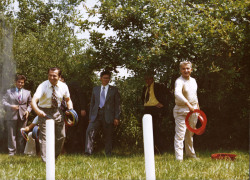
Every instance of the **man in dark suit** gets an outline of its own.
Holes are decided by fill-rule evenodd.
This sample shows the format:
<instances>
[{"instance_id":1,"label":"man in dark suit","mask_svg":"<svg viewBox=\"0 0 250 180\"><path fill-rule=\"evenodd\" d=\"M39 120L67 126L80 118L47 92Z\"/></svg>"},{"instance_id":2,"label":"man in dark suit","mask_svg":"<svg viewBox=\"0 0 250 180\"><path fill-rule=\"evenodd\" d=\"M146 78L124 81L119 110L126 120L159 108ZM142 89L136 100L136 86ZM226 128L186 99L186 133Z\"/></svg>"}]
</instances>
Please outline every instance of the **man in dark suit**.
<instances>
[{"instance_id":1,"label":"man in dark suit","mask_svg":"<svg viewBox=\"0 0 250 180\"><path fill-rule=\"evenodd\" d=\"M72 102L73 102L74 106L74 110L77 112L79 121L77 125L72 127L67 128L66 135L65 146L64 146L67 153L83 153L85 150L85 148L86 130L88 126L88 122L86 117L87 111L86 112L87 106L87 99L85 94L77 81L73 80L68 83L69 90Z\"/></svg>"},{"instance_id":2,"label":"man in dark suit","mask_svg":"<svg viewBox=\"0 0 250 180\"><path fill-rule=\"evenodd\" d=\"M23 88L26 78L24 75L17 75L16 78L16 87L14 88L8 89L6 94L4 96L2 101L6 112L5 118L7 122L7 129L8 147L9 155L14 155L17 153L23 153L24 151L25 142L20 131L20 129L25 127L26 126L29 114L32 110L31 105L31 92Z\"/></svg>"},{"instance_id":3,"label":"man in dark suit","mask_svg":"<svg viewBox=\"0 0 250 180\"><path fill-rule=\"evenodd\" d=\"M101 83L102 85L93 88L90 107L89 118L90 121L86 133L85 154L90 155L93 153L93 148L94 138L98 129L102 127L104 133L105 139L105 152L107 156L111 156L112 147L113 127L119 125L120 111L121 113L120 106L120 95L117 88L113 86L109 85L109 82L112 74L108 71L103 71L100 76Z\"/></svg>"},{"instance_id":4,"label":"man in dark suit","mask_svg":"<svg viewBox=\"0 0 250 180\"><path fill-rule=\"evenodd\" d=\"M144 76L145 78L146 86L144 86L142 94L142 100L144 107L144 114L150 114L152 115L153 123L153 131L155 148L156 152L161 152L161 151L163 147L161 140L160 129L163 116L165 114L167 105L166 94L165 90L166 90L165 86L162 84L156 83L154 82L154 78L152 74L148 74Z\"/></svg>"}]
</instances>

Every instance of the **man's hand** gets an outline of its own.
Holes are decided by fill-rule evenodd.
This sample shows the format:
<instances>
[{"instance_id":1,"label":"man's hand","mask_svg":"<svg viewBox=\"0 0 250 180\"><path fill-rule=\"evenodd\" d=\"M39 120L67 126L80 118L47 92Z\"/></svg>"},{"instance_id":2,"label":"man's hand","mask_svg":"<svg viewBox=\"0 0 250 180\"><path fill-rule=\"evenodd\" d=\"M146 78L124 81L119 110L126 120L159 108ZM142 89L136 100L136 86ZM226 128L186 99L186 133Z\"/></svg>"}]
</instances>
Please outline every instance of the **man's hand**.
<instances>
[{"instance_id":1,"label":"man's hand","mask_svg":"<svg viewBox=\"0 0 250 180\"><path fill-rule=\"evenodd\" d=\"M119 124L119 120L118 119L114 119L114 126L118 126Z\"/></svg>"},{"instance_id":2,"label":"man's hand","mask_svg":"<svg viewBox=\"0 0 250 180\"><path fill-rule=\"evenodd\" d=\"M19 105L11 105L11 108L14 110L18 110L19 109Z\"/></svg>"},{"instance_id":3,"label":"man's hand","mask_svg":"<svg viewBox=\"0 0 250 180\"><path fill-rule=\"evenodd\" d=\"M21 132L22 131L28 132L29 131L29 127L28 126L24 128L21 128Z\"/></svg>"},{"instance_id":4,"label":"man's hand","mask_svg":"<svg viewBox=\"0 0 250 180\"><path fill-rule=\"evenodd\" d=\"M46 113L44 111L40 110L38 112L37 110L37 115L40 117L45 117L46 115Z\"/></svg>"},{"instance_id":5,"label":"man's hand","mask_svg":"<svg viewBox=\"0 0 250 180\"><path fill-rule=\"evenodd\" d=\"M158 108L162 108L163 106L163 104L159 103L155 106Z\"/></svg>"},{"instance_id":6,"label":"man's hand","mask_svg":"<svg viewBox=\"0 0 250 180\"><path fill-rule=\"evenodd\" d=\"M70 112L69 111L65 111L66 116L67 115L70 115Z\"/></svg>"},{"instance_id":7,"label":"man's hand","mask_svg":"<svg viewBox=\"0 0 250 180\"><path fill-rule=\"evenodd\" d=\"M85 110L81 110L81 115L82 117L86 116L86 111Z\"/></svg>"},{"instance_id":8,"label":"man's hand","mask_svg":"<svg viewBox=\"0 0 250 180\"><path fill-rule=\"evenodd\" d=\"M193 112L195 109L188 101L186 104L191 112Z\"/></svg>"},{"instance_id":9,"label":"man's hand","mask_svg":"<svg viewBox=\"0 0 250 180\"><path fill-rule=\"evenodd\" d=\"M24 115L26 120L27 118L28 120L29 112L28 111L25 111Z\"/></svg>"}]
</instances>

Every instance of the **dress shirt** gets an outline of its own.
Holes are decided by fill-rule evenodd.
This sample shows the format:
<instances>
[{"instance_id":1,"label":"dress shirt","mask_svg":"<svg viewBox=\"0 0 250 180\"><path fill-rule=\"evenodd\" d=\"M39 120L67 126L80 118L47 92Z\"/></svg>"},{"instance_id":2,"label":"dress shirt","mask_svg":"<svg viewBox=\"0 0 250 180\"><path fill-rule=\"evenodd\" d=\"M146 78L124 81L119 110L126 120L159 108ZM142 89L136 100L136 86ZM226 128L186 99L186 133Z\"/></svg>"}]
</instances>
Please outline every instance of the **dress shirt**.
<instances>
[{"instance_id":1,"label":"dress shirt","mask_svg":"<svg viewBox=\"0 0 250 180\"><path fill-rule=\"evenodd\" d=\"M22 101L23 96L22 89L20 89L21 99ZM16 92L18 96L19 94L19 90L16 86Z\"/></svg>"},{"instance_id":2,"label":"dress shirt","mask_svg":"<svg viewBox=\"0 0 250 180\"><path fill-rule=\"evenodd\" d=\"M181 106L186 106L184 105L188 102L192 105L198 104L197 89L197 84L195 79L191 77L188 79L186 79L181 76L176 80L175 85L175 101L176 105Z\"/></svg>"},{"instance_id":3,"label":"dress shirt","mask_svg":"<svg viewBox=\"0 0 250 180\"><path fill-rule=\"evenodd\" d=\"M103 90L103 87L105 87L105 98L106 98L109 86L109 84L105 86L101 85L100 98L101 96L101 94Z\"/></svg>"},{"instance_id":4,"label":"dress shirt","mask_svg":"<svg viewBox=\"0 0 250 180\"><path fill-rule=\"evenodd\" d=\"M51 108L52 106L52 95L53 89L52 85L49 80L47 80L45 81L39 85L34 95L34 97L38 98L39 100L38 106L44 108ZM69 98L70 96L69 90L67 85L64 83L60 81L58 81L58 82L55 86L55 90L57 99L58 107L60 107L62 102L63 98Z\"/></svg>"},{"instance_id":5,"label":"dress shirt","mask_svg":"<svg viewBox=\"0 0 250 180\"><path fill-rule=\"evenodd\" d=\"M156 106L159 102L156 98L154 92L154 81L150 86L149 97L149 101L145 103L144 102L144 106ZM145 98L148 90L148 89L147 87L145 94Z\"/></svg>"}]
</instances>

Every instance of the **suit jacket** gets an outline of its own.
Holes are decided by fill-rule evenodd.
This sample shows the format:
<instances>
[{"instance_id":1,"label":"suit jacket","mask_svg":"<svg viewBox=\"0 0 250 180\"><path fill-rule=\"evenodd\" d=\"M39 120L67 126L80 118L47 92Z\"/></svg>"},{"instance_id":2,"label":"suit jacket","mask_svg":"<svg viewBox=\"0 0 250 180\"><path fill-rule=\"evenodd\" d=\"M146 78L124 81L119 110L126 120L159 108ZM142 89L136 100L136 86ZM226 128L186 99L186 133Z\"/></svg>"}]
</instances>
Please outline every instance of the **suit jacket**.
<instances>
[{"instance_id":1,"label":"suit jacket","mask_svg":"<svg viewBox=\"0 0 250 180\"><path fill-rule=\"evenodd\" d=\"M80 83L76 83L72 82L74 83L69 83L68 86L70 94L70 97L72 101L74 109L78 114L80 117L81 110L85 110L86 112L87 101L86 96L84 92L83 90L82 92L82 88L78 85Z\"/></svg>"},{"instance_id":2,"label":"suit jacket","mask_svg":"<svg viewBox=\"0 0 250 180\"><path fill-rule=\"evenodd\" d=\"M167 101L166 94L167 94L165 86L162 84L154 82L154 93L156 98L160 103L164 105L164 108L168 107L167 106ZM143 105L144 103L146 90L147 88L147 86L144 86L141 99L142 99Z\"/></svg>"},{"instance_id":3,"label":"suit jacket","mask_svg":"<svg viewBox=\"0 0 250 180\"><path fill-rule=\"evenodd\" d=\"M117 88L113 86L109 85L109 88L106 96L104 108L105 116L105 121L108 123L113 123L114 121L114 119L120 119L120 112L121 114L120 105L120 95ZM90 120L90 122L94 122L96 119L98 112L100 100L100 96L101 86L98 86L93 88L91 99L89 116Z\"/></svg>"},{"instance_id":4,"label":"suit jacket","mask_svg":"<svg viewBox=\"0 0 250 180\"><path fill-rule=\"evenodd\" d=\"M4 106L5 112L6 110L6 114L5 116L6 120L17 120L19 117L22 121L26 120L24 116L25 111L27 111L30 113L32 109L31 106L31 92L25 89L22 89L22 99L20 103L18 100L18 96L16 92L16 88L10 88L12 89L8 89L6 94L4 96L2 101ZM19 110L13 110L11 107L11 105L19 105Z\"/></svg>"}]
</instances>

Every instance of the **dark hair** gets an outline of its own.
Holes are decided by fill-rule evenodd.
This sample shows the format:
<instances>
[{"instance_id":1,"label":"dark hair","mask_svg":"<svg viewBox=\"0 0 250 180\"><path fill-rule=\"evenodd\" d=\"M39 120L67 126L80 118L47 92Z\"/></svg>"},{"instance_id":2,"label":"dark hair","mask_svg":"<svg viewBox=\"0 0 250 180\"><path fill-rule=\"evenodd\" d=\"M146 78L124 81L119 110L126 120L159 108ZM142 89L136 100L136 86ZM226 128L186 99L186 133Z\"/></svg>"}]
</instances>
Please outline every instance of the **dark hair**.
<instances>
[{"instance_id":1,"label":"dark hair","mask_svg":"<svg viewBox=\"0 0 250 180\"><path fill-rule=\"evenodd\" d=\"M100 77L104 76L105 75L109 75L107 76L111 77L111 72L106 70L107 71L102 71L100 75Z\"/></svg>"},{"instance_id":2,"label":"dark hair","mask_svg":"<svg viewBox=\"0 0 250 180\"><path fill-rule=\"evenodd\" d=\"M155 72L153 71L146 71L144 74L144 79L147 79L154 78Z\"/></svg>"},{"instance_id":3,"label":"dark hair","mask_svg":"<svg viewBox=\"0 0 250 180\"><path fill-rule=\"evenodd\" d=\"M21 75L17 74L15 78L16 81L20 80L24 80L24 83L26 81L26 77L23 75Z\"/></svg>"},{"instance_id":4,"label":"dark hair","mask_svg":"<svg viewBox=\"0 0 250 180\"><path fill-rule=\"evenodd\" d=\"M51 67L50 69L49 67L48 74L50 70L51 71L55 71L58 70L58 76L61 76L62 72L60 68L56 67Z\"/></svg>"},{"instance_id":5,"label":"dark hair","mask_svg":"<svg viewBox=\"0 0 250 180\"><path fill-rule=\"evenodd\" d=\"M61 76L59 77L65 81L65 77L63 75L59 75Z\"/></svg>"}]
</instances>

